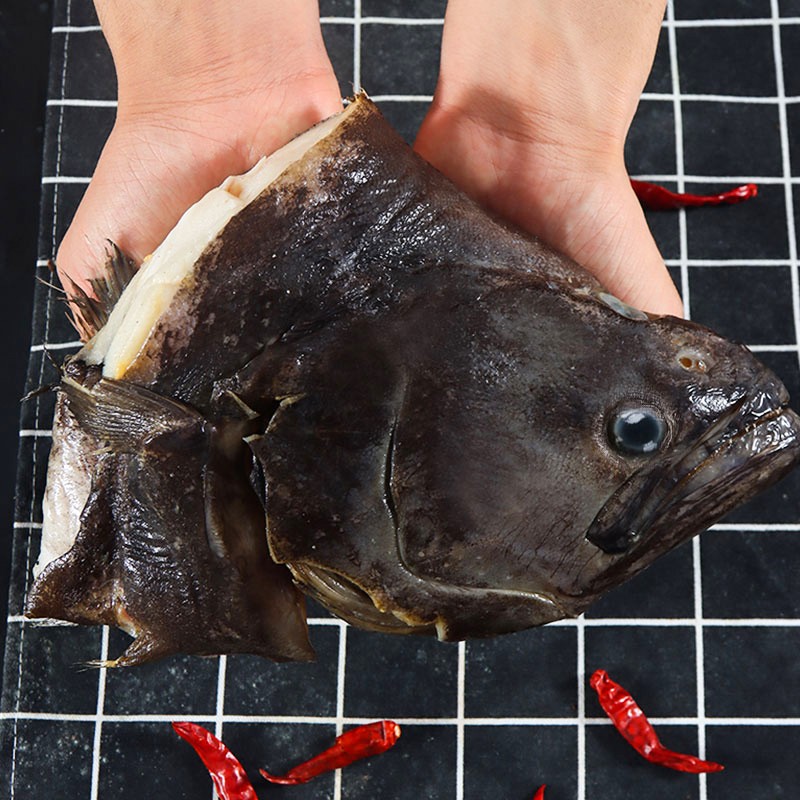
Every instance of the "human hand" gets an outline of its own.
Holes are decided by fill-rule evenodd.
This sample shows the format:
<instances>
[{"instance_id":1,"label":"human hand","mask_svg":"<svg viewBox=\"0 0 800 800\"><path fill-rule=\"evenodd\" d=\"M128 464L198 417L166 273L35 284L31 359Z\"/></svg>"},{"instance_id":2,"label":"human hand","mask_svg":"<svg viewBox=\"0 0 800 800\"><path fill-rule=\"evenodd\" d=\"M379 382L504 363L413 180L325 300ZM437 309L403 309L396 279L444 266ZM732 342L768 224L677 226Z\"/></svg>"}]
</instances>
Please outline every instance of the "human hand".
<instances>
[{"instance_id":1,"label":"human hand","mask_svg":"<svg viewBox=\"0 0 800 800\"><path fill-rule=\"evenodd\" d=\"M592 4L564 3L559 0L508 0L499 11L481 0L449 0L445 21L440 75L433 103L414 145L418 152L479 202L569 256L594 273L607 288L626 302L654 313L682 315L682 305L630 185L623 154L625 139L651 66L664 9L664 0L631 3L626 0L601 0Z\"/></svg>"},{"instance_id":2,"label":"human hand","mask_svg":"<svg viewBox=\"0 0 800 800\"><path fill-rule=\"evenodd\" d=\"M175 0L144 0L135 4L96 0L97 12L114 58L118 82L118 107L116 120L91 182L57 253L57 265L63 283L65 274L88 290L88 278L97 274L105 259L106 239L112 239L138 263L158 245L186 209L227 176L247 171L263 154L269 154L314 123L341 110L341 95L322 41L316 1L304 0L289 4L276 0L246 0L233 4L218 0L192 4Z\"/></svg>"}]
</instances>

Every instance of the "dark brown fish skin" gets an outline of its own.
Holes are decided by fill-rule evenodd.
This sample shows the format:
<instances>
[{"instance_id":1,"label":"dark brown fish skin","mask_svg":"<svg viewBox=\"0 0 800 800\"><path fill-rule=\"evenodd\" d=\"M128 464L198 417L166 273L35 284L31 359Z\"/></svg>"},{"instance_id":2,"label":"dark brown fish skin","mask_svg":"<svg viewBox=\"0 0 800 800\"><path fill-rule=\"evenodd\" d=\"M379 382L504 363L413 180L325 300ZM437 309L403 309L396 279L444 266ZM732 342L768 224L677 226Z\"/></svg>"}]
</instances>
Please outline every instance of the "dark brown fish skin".
<instances>
[{"instance_id":1,"label":"dark brown fish skin","mask_svg":"<svg viewBox=\"0 0 800 800\"><path fill-rule=\"evenodd\" d=\"M185 578L155 593L160 608L147 628L151 652L264 652L263 638L276 629L270 655L291 658L306 633L302 618L273 613L265 598L252 625L218 632L212 618L236 621L248 607L254 571L286 564L308 592L357 625L396 632L435 632L444 639L494 635L581 613L592 601L784 474L800 457L800 425L778 380L746 350L695 324L667 317L649 318L603 296L601 286L576 264L491 218L409 150L366 100L361 99L346 121L233 220L199 258L193 279L181 290L124 379L204 420L189 440L164 441L156 459L147 447L113 445L116 482L97 474L98 490L112 494L113 524L103 521L106 538L126 519L129 497L138 491L155 502L141 504L137 521ZM202 478L206 464L220 463L216 444L225 442L223 463L242 464L252 455L262 475L266 515L258 524L242 467L231 495L251 509L238 560L222 549L229 571L220 583L208 528L229 498L224 480L211 488ZM624 456L612 449L607 434L609 416L629 401L657 408L668 424L667 440L653 455ZM146 618L163 565L143 558L134 565L115 557L116 581L131 587L124 602ZM77 574L67 560L40 578L35 593ZM167 501L172 471L192 495L177 508ZM711 434L728 442L702 470L698 465ZM231 414L247 440L198 432L230 424ZM102 440L96 409L82 414L79 399L73 413ZM695 488L695 474L713 475L710 484L681 503L683 487ZM739 480L733 487L725 480L731 455ZM253 410L237 420L230 400ZM648 512L639 520L629 512L638 502ZM190 586L197 602L185 603Z\"/></svg>"},{"instance_id":2,"label":"dark brown fish skin","mask_svg":"<svg viewBox=\"0 0 800 800\"><path fill-rule=\"evenodd\" d=\"M98 379L97 369L75 362L67 365L58 410L107 451L95 463L91 493L82 514L79 534L71 550L44 570L27 597L26 613L33 617L54 617L79 623L117 625L137 637L125 654L111 663L116 667L138 664L177 652L204 655L240 652L254 653L280 661L310 660L314 655L307 637L303 602L286 569L270 560L264 536L263 509L248 482L249 457L242 463L242 435L248 433L249 420L219 413L212 424L193 409L132 384Z\"/></svg>"},{"instance_id":3,"label":"dark brown fish skin","mask_svg":"<svg viewBox=\"0 0 800 800\"><path fill-rule=\"evenodd\" d=\"M565 288L601 288L595 279L581 267L535 240L491 218L436 170L414 154L369 101L359 97L357 110L345 122L346 129L332 142L324 140L300 162L289 167L268 190L229 222L224 232L198 259L195 279L181 289L143 352L126 374L126 379L206 409L212 395L214 381L227 378L275 341L300 334L336 315L369 312L369 304L390 305L407 289L408 280L437 265L457 264L494 270L519 270ZM185 335L185 319L198 320L190 336ZM226 334L220 336L220 317Z\"/></svg>"}]
</instances>

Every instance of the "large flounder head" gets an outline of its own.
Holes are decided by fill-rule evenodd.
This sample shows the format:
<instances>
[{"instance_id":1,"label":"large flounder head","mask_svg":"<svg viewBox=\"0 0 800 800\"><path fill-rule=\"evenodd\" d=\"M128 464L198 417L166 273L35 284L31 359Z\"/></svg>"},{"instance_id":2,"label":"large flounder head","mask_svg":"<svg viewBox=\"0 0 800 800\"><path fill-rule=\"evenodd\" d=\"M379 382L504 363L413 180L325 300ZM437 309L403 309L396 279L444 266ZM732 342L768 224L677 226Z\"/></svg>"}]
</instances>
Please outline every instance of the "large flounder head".
<instances>
[{"instance_id":1,"label":"large flounder head","mask_svg":"<svg viewBox=\"0 0 800 800\"><path fill-rule=\"evenodd\" d=\"M442 639L494 635L579 613L606 590L624 581L789 470L798 461L800 424L779 381L746 350L694 324L671 318L649 318L605 294L544 284L528 275L490 271L467 274L458 264L426 277L397 309L372 320L345 321L293 349L291 358L305 369L287 380L286 390L295 398L276 412L265 435L252 444L266 473L268 532L272 553L334 611L359 624L395 631L435 629Z\"/></svg>"},{"instance_id":2,"label":"large flounder head","mask_svg":"<svg viewBox=\"0 0 800 800\"><path fill-rule=\"evenodd\" d=\"M231 178L193 207L130 282L111 312L104 306L120 276L95 286L99 298L78 297L93 337L65 368L55 420L38 575L29 597L28 614L120 625L138 638L120 663L135 663L172 652L250 652L294 661L311 656L297 585L356 625L392 632L434 632L444 639L500 634L579 613L595 599L784 474L800 458L800 424L779 381L747 351L690 322L648 316L618 302L578 265L487 215L407 147L366 98L359 97L343 113L302 135L245 175Z\"/></svg>"}]
</instances>

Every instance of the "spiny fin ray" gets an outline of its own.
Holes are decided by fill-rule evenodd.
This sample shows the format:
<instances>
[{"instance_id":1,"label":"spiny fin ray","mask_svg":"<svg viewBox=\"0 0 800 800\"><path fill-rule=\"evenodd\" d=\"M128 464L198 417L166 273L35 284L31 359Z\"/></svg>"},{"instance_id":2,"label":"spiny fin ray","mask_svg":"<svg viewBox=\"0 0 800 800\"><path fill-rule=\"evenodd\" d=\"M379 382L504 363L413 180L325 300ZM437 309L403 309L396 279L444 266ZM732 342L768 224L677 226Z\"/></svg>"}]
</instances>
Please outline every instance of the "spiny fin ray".
<instances>
[{"instance_id":1,"label":"spiny fin ray","mask_svg":"<svg viewBox=\"0 0 800 800\"><path fill-rule=\"evenodd\" d=\"M84 342L92 338L106 323L111 312L125 289L137 271L139 266L111 240L107 240L108 246L106 260L99 276L88 279L93 294L90 294L67 274L64 275L69 284L66 294L70 307L71 322Z\"/></svg>"}]
</instances>

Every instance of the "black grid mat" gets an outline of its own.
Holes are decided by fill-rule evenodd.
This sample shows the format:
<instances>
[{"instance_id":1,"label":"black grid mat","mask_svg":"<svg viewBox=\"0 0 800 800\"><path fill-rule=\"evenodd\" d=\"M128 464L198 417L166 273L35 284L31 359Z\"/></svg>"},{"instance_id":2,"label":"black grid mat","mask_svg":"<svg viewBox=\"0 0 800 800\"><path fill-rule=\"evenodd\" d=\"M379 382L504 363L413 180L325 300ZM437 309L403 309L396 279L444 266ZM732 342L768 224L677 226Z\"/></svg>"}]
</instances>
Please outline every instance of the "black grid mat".
<instances>
[{"instance_id":1,"label":"black grid mat","mask_svg":"<svg viewBox=\"0 0 800 800\"><path fill-rule=\"evenodd\" d=\"M212 794L204 771L165 723L177 717L195 720L222 734L254 775L257 765L279 769L326 744L343 725L388 716L403 723L402 743L390 753L304 787L272 788L264 794L276 798L528 798L539 783L548 782L547 800L612 800L634 797L707 800L797 797L800 790L800 590L800 476L796 474L600 602L587 617L491 641L455 645L366 634L312 609L312 638L319 657L314 665L275 665L251 657L179 658L122 673L75 666L123 649L124 636L115 631L32 625L20 617L31 564L37 555L52 398L42 396L24 407L1 717L0 798L207 798ZM784 379L797 404L800 394L797 227L800 222L800 4L795 0L742 0L720 3L674 0L668 10L655 65L627 147L631 173L693 192L751 180L761 185L758 200L735 207L649 216L691 317L749 344ZM39 247L41 276L83 193L115 115L113 68L89 0L58 0L55 10ZM433 0L322 0L324 35L345 95L364 83L392 122L411 140L434 88L444 3ZM600 666L631 688L671 745L727 764L723 774L695 777L659 770L640 760L612 730L587 686L586 676ZM28 388L55 378L44 347L58 355L76 350L75 337L55 296L38 286Z\"/></svg>"}]
</instances>

